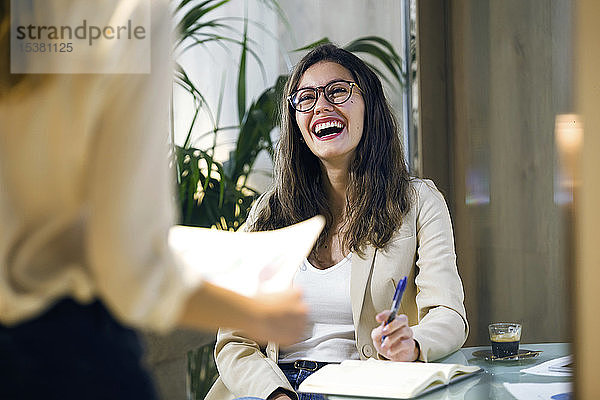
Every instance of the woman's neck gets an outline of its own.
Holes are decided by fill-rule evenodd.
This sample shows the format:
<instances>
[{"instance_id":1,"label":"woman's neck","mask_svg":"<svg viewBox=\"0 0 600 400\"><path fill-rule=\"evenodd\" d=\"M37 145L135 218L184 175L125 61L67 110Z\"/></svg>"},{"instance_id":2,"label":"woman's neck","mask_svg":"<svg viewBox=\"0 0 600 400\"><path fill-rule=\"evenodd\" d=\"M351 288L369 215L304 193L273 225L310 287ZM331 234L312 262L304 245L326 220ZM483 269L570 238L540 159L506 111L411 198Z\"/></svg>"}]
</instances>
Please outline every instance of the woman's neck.
<instances>
[{"instance_id":1,"label":"woman's neck","mask_svg":"<svg viewBox=\"0 0 600 400\"><path fill-rule=\"evenodd\" d=\"M334 220L339 220L343 214L346 204L346 194L348 183L348 168L324 167L323 168L324 183L325 183L324 187L330 204L331 209L334 215Z\"/></svg>"},{"instance_id":2,"label":"woman's neck","mask_svg":"<svg viewBox=\"0 0 600 400\"><path fill-rule=\"evenodd\" d=\"M327 268L341 261L348 252L347 250L343 249L342 232L345 215L346 199L346 192L348 184L348 168L336 168L322 164L322 169L324 189L328 199L329 205L333 218L331 230L325 242L309 257L309 261L318 268L323 269Z\"/></svg>"}]
</instances>

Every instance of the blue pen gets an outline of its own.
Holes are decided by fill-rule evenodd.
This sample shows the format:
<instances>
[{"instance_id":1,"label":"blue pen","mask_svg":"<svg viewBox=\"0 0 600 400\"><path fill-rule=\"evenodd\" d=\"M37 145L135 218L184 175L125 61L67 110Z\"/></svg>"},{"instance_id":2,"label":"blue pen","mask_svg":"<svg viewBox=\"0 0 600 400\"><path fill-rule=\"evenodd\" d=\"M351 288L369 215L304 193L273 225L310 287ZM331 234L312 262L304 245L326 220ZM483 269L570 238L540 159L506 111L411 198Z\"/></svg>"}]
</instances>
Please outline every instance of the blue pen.
<instances>
[{"instance_id":1,"label":"blue pen","mask_svg":"<svg viewBox=\"0 0 600 400\"><path fill-rule=\"evenodd\" d=\"M398 283L394 294L392 303L391 312L388 318L384 323L384 327L386 326L394 320L399 310L402 297L406 287L407 278L405 275ZM386 337L387 336L383 335L381 341L382 345Z\"/></svg>"}]
</instances>

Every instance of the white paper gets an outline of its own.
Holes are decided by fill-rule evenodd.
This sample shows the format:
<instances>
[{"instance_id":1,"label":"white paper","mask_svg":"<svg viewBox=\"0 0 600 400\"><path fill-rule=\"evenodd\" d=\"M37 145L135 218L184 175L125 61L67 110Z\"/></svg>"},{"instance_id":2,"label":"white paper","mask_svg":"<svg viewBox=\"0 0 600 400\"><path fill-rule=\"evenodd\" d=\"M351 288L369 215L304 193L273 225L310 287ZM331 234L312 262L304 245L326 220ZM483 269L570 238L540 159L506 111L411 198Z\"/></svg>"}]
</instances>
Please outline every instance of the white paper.
<instances>
[{"instance_id":1,"label":"white paper","mask_svg":"<svg viewBox=\"0 0 600 400\"><path fill-rule=\"evenodd\" d=\"M169 234L169 245L176 255L188 266L189 279L193 280L199 278L246 296L253 296L259 293L272 293L284 290L291 285L295 273L305 257L309 254L325 223L324 217L317 216L300 223L277 230L261 232L234 232L183 226L171 227Z\"/></svg>"},{"instance_id":2,"label":"white paper","mask_svg":"<svg viewBox=\"0 0 600 400\"><path fill-rule=\"evenodd\" d=\"M572 372L568 372L563 368L567 365L573 362L572 355L567 355L569 356L562 357L547 361L538 365L528 368L520 370L522 371L520 372L535 375L545 376L562 377L568 377L572 375Z\"/></svg>"},{"instance_id":3,"label":"white paper","mask_svg":"<svg viewBox=\"0 0 600 400\"><path fill-rule=\"evenodd\" d=\"M562 382L558 383L505 383L503 384L507 391L518 400L555 400L551 398L557 395L570 393L572 397L572 383L568 382Z\"/></svg>"}]
</instances>

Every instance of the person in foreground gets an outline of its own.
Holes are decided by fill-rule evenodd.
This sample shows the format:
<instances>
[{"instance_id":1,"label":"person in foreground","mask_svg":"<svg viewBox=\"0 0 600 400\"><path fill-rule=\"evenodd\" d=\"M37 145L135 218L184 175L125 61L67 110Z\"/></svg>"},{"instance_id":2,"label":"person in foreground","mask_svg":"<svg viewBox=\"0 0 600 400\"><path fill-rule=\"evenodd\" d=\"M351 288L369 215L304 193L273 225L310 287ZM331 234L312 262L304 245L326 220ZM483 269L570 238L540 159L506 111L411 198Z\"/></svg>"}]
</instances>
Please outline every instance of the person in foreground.
<instances>
[{"instance_id":1,"label":"person in foreground","mask_svg":"<svg viewBox=\"0 0 600 400\"><path fill-rule=\"evenodd\" d=\"M9 73L9 0L0 0L0 249L0 399L156 399L156 394L148 374L141 366L141 345L132 327L164 332L179 326L207 330L223 326L238 327L257 339L296 342L304 326L307 311L297 290L268 297L248 298L190 277L190 268L172 253L167 244L168 229L175 223L172 171L168 167L169 100L172 82L170 9L168 0L152 1L151 74L69 74L17 75ZM113 0L87 7L75 0L61 3L60 15L77 23L91 14L106 16L107 23L123 2ZM121 66L141 60L128 42L113 43L95 62ZM45 17L57 2L34 2L32 15Z\"/></svg>"},{"instance_id":2,"label":"person in foreground","mask_svg":"<svg viewBox=\"0 0 600 400\"><path fill-rule=\"evenodd\" d=\"M381 82L361 59L331 43L314 48L297 64L288 80L282 109L281 134L276 154L274 187L257 201L247 221L248 230L267 230L291 224L317 214L325 215L327 224L316 245L295 276L293 285L302 288L309 310L309 326L300 342L285 347L271 341L265 349L236 330L220 329L217 339L215 357L220 376L207 396L207 400L223 400L245 395L268 399L297 399L297 387L307 376L327 363L338 363L344 360L375 358L399 361L433 361L459 349L467 338L468 328L463 301L463 288L457 269L451 221L444 198L431 181L409 177L405 164L397 127L384 95ZM396 285L405 276L409 277L398 317L383 329L382 322L387 319ZM317 395L300 394L299 399L320 399Z\"/></svg>"}]
</instances>

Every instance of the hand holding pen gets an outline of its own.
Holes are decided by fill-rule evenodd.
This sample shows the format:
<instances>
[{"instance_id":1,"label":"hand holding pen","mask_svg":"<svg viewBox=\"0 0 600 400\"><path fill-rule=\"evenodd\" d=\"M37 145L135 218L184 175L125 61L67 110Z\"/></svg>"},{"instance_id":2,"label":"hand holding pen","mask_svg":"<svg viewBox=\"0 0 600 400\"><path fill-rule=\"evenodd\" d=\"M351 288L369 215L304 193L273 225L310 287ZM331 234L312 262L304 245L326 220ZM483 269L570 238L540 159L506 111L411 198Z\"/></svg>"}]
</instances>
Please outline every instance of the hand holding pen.
<instances>
[{"instance_id":1,"label":"hand holding pen","mask_svg":"<svg viewBox=\"0 0 600 400\"><path fill-rule=\"evenodd\" d=\"M391 310L387 310L380 313L376 316L376 320L382 324L374 329L371 334L373 343L379 354L388 359L395 361L413 361L418 357L419 350L413 336L412 330L408 325L408 318L402 314L397 316L400 305L407 281L407 277L404 277L398 282L392 302Z\"/></svg>"},{"instance_id":2,"label":"hand holding pen","mask_svg":"<svg viewBox=\"0 0 600 400\"><path fill-rule=\"evenodd\" d=\"M387 319L383 324L384 328L393 321L396 317L399 310L402 298L406 285L407 277L405 276L397 284L392 303L391 311ZM381 340L382 344L387 336L383 335Z\"/></svg>"}]
</instances>

